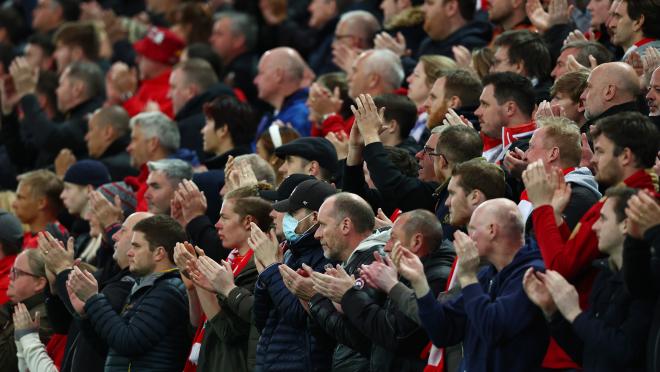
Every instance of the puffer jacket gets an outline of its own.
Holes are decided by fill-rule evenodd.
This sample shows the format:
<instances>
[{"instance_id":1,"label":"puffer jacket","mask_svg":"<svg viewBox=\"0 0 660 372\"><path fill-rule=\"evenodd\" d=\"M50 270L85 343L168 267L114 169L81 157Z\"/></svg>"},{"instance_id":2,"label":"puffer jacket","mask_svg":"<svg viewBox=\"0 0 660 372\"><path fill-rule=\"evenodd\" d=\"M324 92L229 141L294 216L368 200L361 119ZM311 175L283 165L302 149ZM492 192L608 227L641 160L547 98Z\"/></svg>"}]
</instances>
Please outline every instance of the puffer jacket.
<instances>
[{"instance_id":1,"label":"puffer jacket","mask_svg":"<svg viewBox=\"0 0 660 372\"><path fill-rule=\"evenodd\" d=\"M329 371L332 354L332 346L323 340L319 341L313 337L307 328L307 319L308 315L300 303L297 297L286 288L279 270L279 265L271 265L262 272L259 276L255 290L254 317L255 324L260 334L259 342L257 346L257 362L256 371ZM323 256L323 252L319 242L311 231L289 247L285 255L284 264L294 270L300 269L303 263L320 272L329 261Z\"/></svg>"},{"instance_id":2,"label":"puffer jacket","mask_svg":"<svg viewBox=\"0 0 660 372\"><path fill-rule=\"evenodd\" d=\"M103 338L110 348L105 365L105 372L135 371L146 372L180 372L183 368L191 342L189 326L188 302L185 287L176 268L167 271L152 274L142 278L134 285L120 314L115 311L107 297L102 292L93 296L85 303L85 311L96 333Z\"/></svg>"}]
</instances>

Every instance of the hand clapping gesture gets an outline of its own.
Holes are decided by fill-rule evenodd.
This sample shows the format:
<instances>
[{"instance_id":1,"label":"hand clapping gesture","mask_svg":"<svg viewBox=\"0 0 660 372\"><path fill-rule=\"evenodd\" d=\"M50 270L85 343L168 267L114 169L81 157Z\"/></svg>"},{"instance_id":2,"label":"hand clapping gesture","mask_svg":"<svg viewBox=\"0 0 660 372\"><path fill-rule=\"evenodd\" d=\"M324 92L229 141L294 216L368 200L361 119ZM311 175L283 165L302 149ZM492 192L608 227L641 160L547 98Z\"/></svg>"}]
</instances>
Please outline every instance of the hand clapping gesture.
<instances>
[{"instance_id":1,"label":"hand clapping gesture","mask_svg":"<svg viewBox=\"0 0 660 372\"><path fill-rule=\"evenodd\" d=\"M359 126L359 131L363 138L365 145L380 141L379 135L379 131L384 122L384 115L385 107L378 110L372 97L368 94L361 94L356 100L355 105L350 106L355 118L355 124Z\"/></svg>"},{"instance_id":2,"label":"hand clapping gesture","mask_svg":"<svg viewBox=\"0 0 660 372\"><path fill-rule=\"evenodd\" d=\"M386 256L383 258L378 252L374 252L374 256L375 260L370 264L361 266L361 274L360 276L370 287L378 289L388 294L394 286L398 283L398 277L396 268L390 257Z\"/></svg>"},{"instance_id":3,"label":"hand clapping gesture","mask_svg":"<svg viewBox=\"0 0 660 372\"><path fill-rule=\"evenodd\" d=\"M83 271L78 267L76 265L70 273L68 278L67 285L71 290L81 301L85 302L94 295L98 293L98 284L94 276L87 270Z\"/></svg>"},{"instance_id":4,"label":"hand clapping gesture","mask_svg":"<svg viewBox=\"0 0 660 372\"><path fill-rule=\"evenodd\" d=\"M264 268L276 263L283 261L283 255L280 249L274 229L270 230L268 235L263 232L253 221L251 224L250 235L247 242L249 247L254 251L254 260L259 262L258 268L261 267L260 273Z\"/></svg>"},{"instance_id":5,"label":"hand clapping gesture","mask_svg":"<svg viewBox=\"0 0 660 372\"><path fill-rule=\"evenodd\" d=\"M343 296L355 283L355 278L348 275L342 266L338 264L335 268L327 268L326 273L312 272L311 275L314 286L314 290L338 304L340 304Z\"/></svg>"},{"instance_id":6,"label":"hand clapping gesture","mask_svg":"<svg viewBox=\"0 0 660 372\"><path fill-rule=\"evenodd\" d=\"M203 281L199 273L206 277L211 285L213 290L217 293L227 297L231 290L236 287L234 283L234 276L229 262L223 260L221 265L207 256L200 256L197 262L197 266L198 272L193 273L193 279L197 284L197 281Z\"/></svg>"},{"instance_id":7,"label":"hand clapping gesture","mask_svg":"<svg viewBox=\"0 0 660 372\"><path fill-rule=\"evenodd\" d=\"M67 247L65 249L61 242L57 241L49 232L38 232L38 248L42 254L47 269L57 274L73 266L74 262L74 238L70 237L67 241Z\"/></svg>"},{"instance_id":8,"label":"hand clapping gesture","mask_svg":"<svg viewBox=\"0 0 660 372\"><path fill-rule=\"evenodd\" d=\"M399 273L410 282L417 297L420 298L426 295L430 291L424 272L423 265L419 257L403 246L397 241L394 245L392 252L393 261Z\"/></svg>"}]
</instances>

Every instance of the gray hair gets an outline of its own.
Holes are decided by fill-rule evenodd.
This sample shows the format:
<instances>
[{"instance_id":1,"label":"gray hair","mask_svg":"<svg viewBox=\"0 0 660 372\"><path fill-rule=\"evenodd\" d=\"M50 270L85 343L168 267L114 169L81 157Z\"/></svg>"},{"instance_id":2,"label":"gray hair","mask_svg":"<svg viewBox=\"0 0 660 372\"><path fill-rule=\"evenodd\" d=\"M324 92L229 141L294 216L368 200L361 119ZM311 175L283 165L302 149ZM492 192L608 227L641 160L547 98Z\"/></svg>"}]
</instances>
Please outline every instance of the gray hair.
<instances>
[{"instance_id":1,"label":"gray hair","mask_svg":"<svg viewBox=\"0 0 660 372\"><path fill-rule=\"evenodd\" d=\"M170 119L164 114L160 112L143 112L130 119L130 127L133 131L136 125L139 125L143 135L148 139L156 137L158 138L161 146L170 152L174 152L180 148L180 134L177 124Z\"/></svg>"},{"instance_id":2,"label":"gray hair","mask_svg":"<svg viewBox=\"0 0 660 372\"><path fill-rule=\"evenodd\" d=\"M113 127L116 132L118 137L122 137L129 132L129 124L130 118L125 109L117 105L111 105L111 106L100 108L93 114L97 116L99 126L105 127L109 125Z\"/></svg>"},{"instance_id":3,"label":"gray hair","mask_svg":"<svg viewBox=\"0 0 660 372\"><path fill-rule=\"evenodd\" d=\"M381 76L385 83L393 89L396 89L400 87L404 78L404 72L400 58L394 53L387 49L376 49L369 51L363 62L364 69L367 74L375 73Z\"/></svg>"},{"instance_id":4,"label":"gray hair","mask_svg":"<svg viewBox=\"0 0 660 372\"><path fill-rule=\"evenodd\" d=\"M249 162L250 166L252 169L258 181L262 181L272 185L276 185L276 177L275 172L272 166L265 160L256 154L246 154L235 157L234 162L235 166L244 161Z\"/></svg>"},{"instance_id":5,"label":"gray hair","mask_svg":"<svg viewBox=\"0 0 660 372\"><path fill-rule=\"evenodd\" d=\"M203 92L207 90L212 86L218 82L218 77L209 62L200 58L192 58L181 62L174 67L174 69L180 69L183 74L186 84L194 84Z\"/></svg>"},{"instance_id":6,"label":"gray hair","mask_svg":"<svg viewBox=\"0 0 660 372\"><path fill-rule=\"evenodd\" d=\"M244 36L247 50L252 50L256 47L258 30L257 29L256 21L251 16L245 13L229 10L217 13L215 17L216 22L222 19L227 18L231 20L231 31L234 36Z\"/></svg>"},{"instance_id":7,"label":"gray hair","mask_svg":"<svg viewBox=\"0 0 660 372\"><path fill-rule=\"evenodd\" d=\"M104 74L97 64L89 62L80 61L71 63L66 69L65 72L70 80L72 79L83 82L85 86L85 96L88 98L104 95Z\"/></svg>"},{"instance_id":8,"label":"gray hair","mask_svg":"<svg viewBox=\"0 0 660 372\"><path fill-rule=\"evenodd\" d=\"M381 30L381 26L378 20L374 16L373 14L363 10L357 10L353 11L350 11L342 15L339 22L343 22L347 24L347 28L351 34L360 38L363 42L365 47L373 47L373 40L377 33Z\"/></svg>"},{"instance_id":9,"label":"gray hair","mask_svg":"<svg viewBox=\"0 0 660 372\"><path fill-rule=\"evenodd\" d=\"M150 172L160 171L164 174L172 185L178 185L183 179L191 180L193 176L193 168L189 163L180 159L163 159L156 161L150 161L146 163Z\"/></svg>"}]
</instances>

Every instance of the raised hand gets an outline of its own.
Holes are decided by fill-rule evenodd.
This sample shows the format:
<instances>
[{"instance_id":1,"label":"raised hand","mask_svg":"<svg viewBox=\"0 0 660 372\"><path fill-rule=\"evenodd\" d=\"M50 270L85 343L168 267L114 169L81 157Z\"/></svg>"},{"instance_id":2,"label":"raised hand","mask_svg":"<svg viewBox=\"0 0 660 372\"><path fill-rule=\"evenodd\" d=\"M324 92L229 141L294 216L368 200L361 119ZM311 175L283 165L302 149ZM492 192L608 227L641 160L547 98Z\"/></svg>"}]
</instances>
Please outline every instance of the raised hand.
<instances>
[{"instance_id":1,"label":"raised hand","mask_svg":"<svg viewBox=\"0 0 660 372\"><path fill-rule=\"evenodd\" d=\"M247 242L249 246L254 252L255 259L256 259L265 267L283 261L283 256L278 243L274 228L270 230L268 235L263 232L254 222L251 222L250 237L249 235Z\"/></svg>"},{"instance_id":2,"label":"raised hand","mask_svg":"<svg viewBox=\"0 0 660 372\"><path fill-rule=\"evenodd\" d=\"M587 38L588 37L579 30L577 29L573 31L569 33L569 34L566 38L563 43L565 45L569 43L580 41L591 41L591 40Z\"/></svg>"},{"instance_id":3,"label":"raised hand","mask_svg":"<svg viewBox=\"0 0 660 372\"><path fill-rule=\"evenodd\" d=\"M16 333L24 331L38 332L40 324L40 314L37 310L34 320L33 320L26 306L22 303L18 303L14 308L13 319L14 330Z\"/></svg>"},{"instance_id":4,"label":"raised hand","mask_svg":"<svg viewBox=\"0 0 660 372\"><path fill-rule=\"evenodd\" d=\"M554 168L550 176L550 185L556 185L554 192L552 196L551 204L553 208L557 225L559 226L563 218L562 215L570 200L572 190L570 184L566 183L562 169Z\"/></svg>"},{"instance_id":5,"label":"raised hand","mask_svg":"<svg viewBox=\"0 0 660 372\"><path fill-rule=\"evenodd\" d=\"M526 170L522 174L522 178L525 185L529 200L535 209L543 205L550 205L555 188L550 182L548 174L547 174L542 160L537 161L528 165Z\"/></svg>"},{"instance_id":6,"label":"raised hand","mask_svg":"<svg viewBox=\"0 0 660 372\"><path fill-rule=\"evenodd\" d=\"M376 49L388 49L397 55L397 56L402 57L410 54L411 52L406 46L406 40L403 34L399 32L396 34L396 38L392 37L389 33L385 32L381 32L375 36L374 41L374 45Z\"/></svg>"},{"instance_id":7,"label":"raised hand","mask_svg":"<svg viewBox=\"0 0 660 372\"><path fill-rule=\"evenodd\" d=\"M67 148L60 150L60 151L54 161L55 173L60 177L64 177L67 171L72 165L76 163L77 159L71 150Z\"/></svg>"},{"instance_id":8,"label":"raised hand","mask_svg":"<svg viewBox=\"0 0 660 372\"><path fill-rule=\"evenodd\" d=\"M325 115L336 113L340 111L343 104L339 87L335 87L333 93L325 87L318 83L313 83L311 87L307 102L313 121L320 122Z\"/></svg>"},{"instance_id":9,"label":"raised hand","mask_svg":"<svg viewBox=\"0 0 660 372\"><path fill-rule=\"evenodd\" d=\"M292 269L286 265L284 264L278 266L283 282L290 292L300 299L305 302L309 301L317 292L314 288L314 284L311 276L313 272L312 268L304 264L303 265L303 269L306 274L302 275Z\"/></svg>"},{"instance_id":10,"label":"raised hand","mask_svg":"<svg viewBox=\"0 0 660 372\"><path fill-rule=\"evenodd\" d=\"M525 153L519 148L516 147L511 150L507 151L503 160L503 163L505 167L514 177L519 179L521 176L523 171L527 168L528 164Z\"/></svg>"},{"instance_id":11,"label":"raised hand","mask_svg":"<svg viewBox=\"0 0 660 372\"><path fill-rule=\"evenodd\" d=\"M567 72L572 72L583 71L588 73L595 68L598 64L595 58L591 55L587 56L591 65L588 67L583 65L578 62L572 54L567 58L567 62L566 66Z\"/></svg>"},{"instance_id":12,"label":"raised hand","mask_svg":"<svg viewBox=\"0 0 660 372\"><path fill-rule=\"evenodd\" d=\"M336 48L333 48L333 63L340 68L347 74L351 72L354 61L356 60L362 51L362 50L348 46L348 45L340 43Z\"/></svg>"},{"instance_id":13,"label":"raised hand","mask_svg":"<svg viewBox=\"0 0 660 372\"><path fill-rule=\"evenodd\" d=\"M314 286L314 290L319 293L328 298L332 301L339 304L344 295L355 283L355 278L348 275L342 266L338 264L335 268L330 268L326 269L326 273L312 272L311 276Z\"/></svg>"},{"instance_id":14,"label":"raised hand","mask_svg":"<svg viewBox=\"0 0 660 372\"><path fill-rule=\"evenodd\" d=\"M366 145L371 143L380 141L379 134L379 130L384 123L384 115L385 107L378 110L370 94L361 94L356 100L355 105L350 106L355 118L355 124L357 125Z\"/></svg>"},{"instance_id":15,"label":"raised hand","mask_svg":"<svg viewBox=\"0 0 660 372\"><path fill-rule=\"evenodd\" d=\"M73 266L74 260L74 240L73 236L68 239L66 248L48 232L38 232L38 248L41 252L47 269L57 274Z\"/></svg>"},{"instance_id":16,"label":"raised hand","mask_svg":"<svg viewBox=\"0 0 660 372\"><path fill-rule=\"evenodd\" d=\"M452 108L449 108L446 114L445 115L445 119L443 119L443 124L446 125L463 125L471 127L469 128L474 128L472 123L462 115L459 116Z\"/></svg>"},{"instance_id":17,"label":"raised hand","mask_svg":"<svg viewBox=\"0 0 660 372\"><path fill-rule=\"evenodd\" d=\"M119 196L115 194L114 200L114 204L109 201L98 191L89 193L89 200L92 210L96 217L99 223L103 229L114 224L123 222L124 216L121 205L121 200Z\"/></svg>"},{"instance_id":18,"label":"raised hand","mask_svg":"<svg viewBox=\"0 0 660 372\"><path fill-rule=\"evenodd\" d=\"M628 201L626 210L626 214L629 223L628 228L628 234L637 239L641 239L650 228L660 224L660 206L657 201L645 190L640 190L637 194L631 197Z\"/></svg>"},{"instance_id":19,"label":"raised hand","mask_svg":"<svg viewBox=\"0 0 660 372\"><path fill-rule=\"evenodd\" d=\"M471 69L472 57L471 51L467 48L461 45L456 45L452 47L452 51L454 59L458 67L466 69Z\"/></svg>"},{"instance_id":20,"label":"raised hand","mask_svg":"<svg viewBox=\"0 0 660 372\"><path fill-rule=\"evenodd\" d=\"M13 80L16 94L19 98L25 95L35 93L39 77L39 70L38 66L31 66L25 57L16 57L9 67L9 72Z\"/></svg>"},{"instance_id":21,"label":"raised hand","mask_svg":"<svg viewBox=\"0 0 660 372\"><path fill-rule=\"evenodd\" d=\"M393 223L389 218L383 211L381 208L378 208L378 212L375 218L375 226L376 228L380 228L393 225Z\"/></svg>"},{"instance_id":22,"label":"raised hand","mask_svg":"<svg viewBox=\"0 0 660 372\"><path fill-rule=\"evenodd\" d=\"M387 255L384 259L378 252L374 252L374 256L375 260L369 265L362 265L360 277L371 287L381 290L386 293L389 293L394 286L398 283L398 277L396 268L394 264Z\"/></svg>"},{"instance_id":23,"label":"raised hand","mask_svg":"<svg viewBox=\"0 0 660 372\"><path fill-rule=\"evenodd\" d=\"M544 282L544 273L535 270L534 268L530 267L526 272L523 278L523 288L529 299L536 305L540 307L546 316L550 316L556 312L557 310L556 306L549 291Z\"/></svg>"},{"instance_id":24,"label":"raised hand","mask_svg":"<svg viewBox=\"0 0 660 372\"><path fill-rule=\"evenodd\" d=\"M346 159L348 157L349 147L349 137L342 131L338 132L329 132L325 137L334 147L337 153L338 160Z\"/></svg>"},{"instance_id":25,"label":"raised hand","mask_svg":"<svg viewBox=\"0 0 660 372\"><path fill-rule=\"evenodd\" d=\"M411 284L418 298L424 296L430 290L424 273L423 265L419 257L403 246L397 241L394 245L392 252L392 260L396 267L399 274L408 280Z\"/></svg>"},{"instance_id":26,"label":"raised hand","mask_svg":"<svg viewBox=\"0 0 660 372\"><path fill-rule=\"evenodd\" d=\"M98 284L94 276L87 270L82 271L79 267L75 266L71 272L70 272L67 284L75 294L81 301L86 302L89 298L98 293Z\"/></svg>"},{"instance_id":27,"label":"raised hand","mask_svg":"<svg viewBox=\"0 0 660 372\"><path fill-rule=\"evenodd\" d=\"M574 286L567 282L565 278L555 271L551 270L547 270L545 276L545 283L550 293L557 308L568 322L572 323L574 320L582 311L579 306L579 296Z\"/></svg>"},{"instance_id":28,"label":"raised hand","mask_svg":"<svg viewBox=\"0 0 660 372\"><path fill-rule=\"evenodd\" d=\"M198 259L197 268L207 278L216 292L227 297L231 290L236 287L234 283L234 278L231 266L228 262L223 260L221 265L207 256L203 256Z\"/></svg>"},{"instance_id":29,"label":"raised hand","mask_svg":"<svg viewBox=\"0 0 660 372\"><path fill-rule=\"evenodd\" d=\"M204 215L207 209L207 201L205 196L199 189L195 183L190 180L184 180L178 185L177 194L180 200L181 206L182 219L186 225L195 218ZM232 169L230 173L236 172L236 169Z\"/></svg>"},{"instance_id":30,"label":"raised hand","mask_svg":"<svg viewBox=\"0 0 660 372\"><path fill-rule=\"evenodd\" d=\"M458 229L454 234L454 245L458 261L457 266L458 279L462 287L475 283L477 283L477 273L479 269L480 259L478 250L475 243L468 235Z\"/></svg>"}]
</instances>

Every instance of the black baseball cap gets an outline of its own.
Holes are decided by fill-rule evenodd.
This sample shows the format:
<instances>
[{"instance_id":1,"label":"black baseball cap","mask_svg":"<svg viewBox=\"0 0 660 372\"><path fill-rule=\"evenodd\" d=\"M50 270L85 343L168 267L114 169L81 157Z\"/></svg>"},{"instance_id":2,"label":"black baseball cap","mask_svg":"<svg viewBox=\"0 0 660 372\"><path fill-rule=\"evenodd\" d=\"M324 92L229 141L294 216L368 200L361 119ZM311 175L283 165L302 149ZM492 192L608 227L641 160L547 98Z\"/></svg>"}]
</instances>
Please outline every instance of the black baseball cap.
<instances>
[{"instance_id":1,"label":"black baseball cap","mask_svg":"<svg viewBox=\"0 0 660 372\"><path fill-rule=\"evenodd\" d=\"M279 201L273 204L273 209L279 212L292 212L302 208L306 208L311 210L318 211L320 207L326 198L336 193L337 191L334 186L324 181L314 179L304 181L295 188L288 199Z\"/></svg>"},{"instance_id":2,"label":"black baseball cap","mask_svg":"<svg viewBox=\"0 0 660 372\"><path fill-rule=\"evenodd\" d=\"M284 200L289 198L294 189L301 183L305 181L315 179L315 177L310 175L302 174L292 174L285 178L276 190L263 190L259 191L259 196L262 198L272 202L276 202Z\"/></svg>"},{"instance_id":3,"label":"black baseball cap","mask_svg":"<svg viewBox=\"0 0 660 372\"><path fill-rule=\"evenodd\" d=\"M338 160L336 150L330 141L321 137L303 137L290 142L275 149L275 155L283 159L289 155L298 156L311 161L317 161L321 167L322 167L333 173L336 173Z\"/></svg>"}]
</instances>

